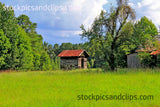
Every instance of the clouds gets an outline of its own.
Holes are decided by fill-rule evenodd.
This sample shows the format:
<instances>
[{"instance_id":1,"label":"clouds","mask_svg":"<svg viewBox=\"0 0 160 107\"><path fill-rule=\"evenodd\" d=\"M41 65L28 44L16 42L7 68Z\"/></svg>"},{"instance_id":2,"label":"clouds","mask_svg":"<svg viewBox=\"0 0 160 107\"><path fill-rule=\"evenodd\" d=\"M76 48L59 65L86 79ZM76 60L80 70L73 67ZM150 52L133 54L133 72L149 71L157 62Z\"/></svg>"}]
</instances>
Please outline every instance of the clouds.
<instances>
[{"instance_id":1,"label":"clouds","mask_svg":"<svg viewBox=\"0 0 160 107\"><path fill-rule=\"evenodd\" d=\"M59 28L64 30L72 28L71 29L75 28L74 29L78 30L80 25L83 24L87 26L91 25L95 17L99 15L101 11L102 9L103 11L103 7L107 2L107 0L71 0L66 2L63 4L67 7L68 7L66 12L59 12L53 15L52 12L48 13L48 17L50 21L50 25L51 27L55 27L55 26ZM45 16L44 18L46 18ZM58 20L57 18L58 16Z\"/></svg>"},{"instance_id":2,"label":"clouds","mask_svg":"<svg viewBox=\"0 0 160 107\"><path fill-rule=\"evenodd\" d=\"M18 16L21 14L25 14L30 17L31 21L37 23L38 25L37 32L43 36L44 40L53 44L53 42L57 43L71 41L70 42L78 43L83 41L80 41L80 36L78 35L82 32L81 31L80 27L82 23L83 24L87 27L89 27L92 23L96 16L98 16L103 8L104 5L108 3L108 1L106 0L37 0L39 1L31 0L13 0L9 1L3 0L1 1L6 4L6 5L23 7L23 11L21 10L16 10L15 12L17 17ZM38 11L31 9L31 6L36 7L38 7L43 6L41 7L49 6L53 8L53 10L50 10L38 9ZM27 9L25 10L24 11L24 6ZM55 10L56 8L56 12Z\"/></svg>"},{"instance_id":3,"label":"clouds","mask_svg":"<svg viewBox=\"0 0 160 107\"><path fill-rule=\"evenodd\" d=\"M92 23L96 16L98 16L103 8L103 6L108 2L105 0L71 0L64 3L64 5L68 7L67 11L64 13L62 13L60 12L53 15L51 12L46 15L48 16L47 18L45 14L41 19L41 20L39 24L40 28L42 34L47 35L44 33L49 31L48 30L49 28L50 32L48 35L52 36L54 38L59 38L63 37L66 39L70 40L72 42L76 40L72 40L74 36L75 37L79 39L77 42L78 44L80 41L81 43L79 34L81 33L80 28L81 24L83 24L87 27L89 27ZM45 30L43 27L43 33L42 30L42 26L45 25ZM46 26L45 24L46 22Z\"/></svg>"},{"instance_id":4,"label":"clouds","mask_svg":"<svg viewBox=\"0 0 160 107\"><path fill-rule=\"evenodd\" d=\"M66 42L77 43L82 43L82 42L79 35L81 32L82 31L61 31L63 30L58 31L54 30L54 31L50 29L46 30L48 29L43 30L45 29L38 29L39 33L43 35L44 39L44 41L46 41L52 44L56 43L60 43L58 44Z\"/></svg>"},{"instance_id":5,"label":"clouds","mask_svg":"<svg viewBox=\"0 0 160 107\"><path fill-rule=\"evenodd\" d=\"M137 7L139 7L135 9L138 11L136 11L138 15L139 16L143 16L141 15L146 16L153 21L153 22L156 26L160 25L160 0L142 0L142 1L137 3Z\"/></svg>"},{"instance_id":6,"label":"clouds","mask_svg":"<svg viewBox=\"0 0 160 107\"><path fill-rule=\"evenodd\" d=\"M0 0L7 5L11 5L16 6L16 5L23 6L52 6L53 10L47 11L43 10L35 11L15 11L17 17L21 14L25 14L30 17L31 21L36 23L38 24L38 28L37 30L40 35L41 33L44 38L44 40L48 42L53 44L56 43L69 42L76 43L83 42L80 39L79 33L81 33L81 29L80 28L81 24L84 24L86 28L90 26L96 17L100 14L101 10L109 9L110 5L108 4L113 3L115 7L116 3L116 0L37 0L39 1L33 0L9 0L11 1L4 0ZM136 11L137 19L139 19L144 16L146 16L153 21L156 26L160 25L160 0L130 0L130 1L129 5L135 9Z\"/></svg>"},{"instance_id":7,"label":"clouds","mask_svg":"<svg viewBox=\"0 0 160 107\"><path fill-rule=\"evenodd\" d=\"M73 15L78 16L80 22L81 20L82 24L87 25L85 26L90 26L92 23L95 17L99 15L101 11L102 9L103 11L103 7L108 1L106 0L72 0L71 3L72 8L71 9L72 11L70 12L73 12Z\"/></svg>"}]
</instances>

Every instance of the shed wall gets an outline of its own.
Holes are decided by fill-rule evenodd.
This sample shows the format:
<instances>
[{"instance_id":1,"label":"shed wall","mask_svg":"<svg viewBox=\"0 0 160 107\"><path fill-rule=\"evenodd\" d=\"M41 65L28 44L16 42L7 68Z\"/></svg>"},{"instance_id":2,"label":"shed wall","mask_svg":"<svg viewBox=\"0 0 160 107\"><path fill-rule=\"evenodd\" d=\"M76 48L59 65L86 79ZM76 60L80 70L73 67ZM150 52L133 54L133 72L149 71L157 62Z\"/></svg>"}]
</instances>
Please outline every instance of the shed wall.
<instances>
[{"instance_id":1,"label":"shed wall","mask_svg":"<svg viewBox=\"0 0 160 107\"><path fill-rule=\"evenodd\" d=\"M86 69L87 67L87 58L81 57L79 58L78 59L78 68L82 68ZM82 62L83 63L83 67L82 64ZM83 62L82 61L83 59Z\"/></svg>"},{"instance_id":2,"label":"shed wall","mask_svg":"<svg viewBox=\"0 0 160 107\"><path fill-rule=\"evenodd\" d=\"M87 69L87 58L84 58L84 69Z\"/></svg>"},{"instance_id":3,"label":"shed wall","mask_svg":"<svg viewBox=\"0 0 160 107\"><path fill-rule=\"evenodd\" d=\"M127 62L128 68L137 68L141 67L140 61L138 57L138 54L136 53L128 55L127 56Z\"/></svg>"},{"instance_id":4,"label":"shed wall","mask_svg":"<svg viewBox=\"0 0 160 107\"><path fill-rule=\"evenodd\" d=\"M69 68L78 68L78 58L61 58L61 63L60 61L61 68L66 68L64 69Z\"/></svg>"},{"instance_id":5,"label":"shed wall","mask_svg":"<svg viewBox=\"0 0 160 107\"><path fill-rule=\"evenodd\" d=\"M82 58L78 58L78 68L81 68L81 62Z\"/></svg>"}]
</instances>

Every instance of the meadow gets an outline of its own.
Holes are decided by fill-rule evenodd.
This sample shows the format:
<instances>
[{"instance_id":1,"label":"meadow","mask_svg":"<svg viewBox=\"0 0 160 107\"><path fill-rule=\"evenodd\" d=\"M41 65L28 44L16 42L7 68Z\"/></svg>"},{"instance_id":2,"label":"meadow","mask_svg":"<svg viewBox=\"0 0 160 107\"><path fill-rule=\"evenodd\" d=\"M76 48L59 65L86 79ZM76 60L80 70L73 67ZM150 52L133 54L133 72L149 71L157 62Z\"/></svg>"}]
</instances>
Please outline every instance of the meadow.
<instances>
[{"instance_id":1,"label":"meadow","mask_svg":"<svg viewBox=\"0 0 160 107\"><path fill-rule=\"evenodd\" d=\"M100 69L86 69L88 70L83 70L61 71L38 71L18 72L0 73L0 107L101 107L103 106L110 107L160 107L160 76L159 69L151 70L153 69L120 69L116 72L104 72ZM153 95L155 99L149 100L92 100L78 100L78 95L82 95L87 95L117 95L121 94L138 95Z\"/></svg>"}]
</instances>

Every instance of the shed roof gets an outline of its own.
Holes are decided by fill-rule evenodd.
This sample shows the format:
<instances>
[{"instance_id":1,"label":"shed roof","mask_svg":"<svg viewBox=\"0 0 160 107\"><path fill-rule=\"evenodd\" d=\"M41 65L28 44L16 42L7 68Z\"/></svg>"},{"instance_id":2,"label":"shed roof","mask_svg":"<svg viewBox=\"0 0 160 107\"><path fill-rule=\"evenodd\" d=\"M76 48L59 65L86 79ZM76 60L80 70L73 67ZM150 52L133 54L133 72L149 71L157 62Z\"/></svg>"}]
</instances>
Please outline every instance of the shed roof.
<instances>
[{"instance_id":1,"label":"shed roof","mask_svg":"<svg viewBox=\"0 0 160 107\"><path fill-rule=\"evenodd\" d=\"M158 55L160 52L160 50L155 51L151 52L151 55Z\"/></svg>"},{"instance_id":2,"label":"shed roof","mask_svg":"<svg viewBox=\"0 0 160 107\"><path fill-rule=\"evenodd\" d=\"M59 57L78 57L82 55L84 52L85 56L85 57L89 57L88 53L84 50L82 49L80 50L65 50L61 52L58 56Z\"/></svg>"}]
</instances>

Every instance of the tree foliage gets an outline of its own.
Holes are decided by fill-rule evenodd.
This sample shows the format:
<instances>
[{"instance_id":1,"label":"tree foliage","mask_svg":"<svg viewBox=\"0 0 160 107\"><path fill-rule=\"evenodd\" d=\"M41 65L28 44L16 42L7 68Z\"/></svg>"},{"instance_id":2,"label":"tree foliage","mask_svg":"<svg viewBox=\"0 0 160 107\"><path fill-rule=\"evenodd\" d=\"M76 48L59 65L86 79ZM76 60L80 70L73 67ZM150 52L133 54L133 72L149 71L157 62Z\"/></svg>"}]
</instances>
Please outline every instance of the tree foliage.
<instances>
[{"instance_id":1,"label":"tree foliage","mask_svg":"<svg viewBox=\"0 0 160 107\"><path fill-rule=\"evenodd\" d=\"M108 62L109 66L111 70L115 70L116 64L116 56L118 48L126 41L129 41L125 39L124 33L121 33L121 32L129 19L134 19L135 17L135 11L129 6L127 1L121 0L117 0L117 2L118 6L115 8L112 7L109 12L102 11L100 15L95 20L92 25L90 29L86 30L82 24L81 28L83 32L81 36L83 37L81 38L87 38L92 47L91 50L93 50L94 48L95 52L93 53L97 54L96 57L102 57L98 59L104 59L105 61L104 63ZM124 39L123 40L123 41L120 40Z\"/></svg>"},{"instance_id":2,"label":"tree foliage","mask_svg":"<svg viewBox=\"0 0 160 107\"><path fill-rule=\"evenodd\" d=\"M33 60L34 58L33 63L34 67L32 68L35 70L49 70L51 67L50 68L51 64L49 57L51 54L48 53L48 49L45 49L46 46L45 45L47 45L44 41L44 44L43 43L43 39L41 35L39 35L36 31L37 25L38 24L34 23L31 22L29 17L25 15L21 15L17 18L18 24L18 25L22 27L24 29L30 40L33 56L34 57Z\"/></svg>"},{"instance_id":3,"label":"tree foliage","mask_svg":"<svg viewBox=\"0 0 160 107\"><path fill-rule=\"evenodd\" d=\"M37 34L36 30L37 24L31 22L28 16L24 15L22 15L17 18L15 16L12 7L5 7L5 5L1 3L0 4L0 41L1 39L0 44L1 44L0 49L1 53L0 54L0 60L1 64L0 65L0 69L5 69L24 70L45 70L50 69L50 65L51 67L49 56L45 50L44 52L43 45L43 39L41 35ZM45 57L45 61L44 59Z\"/></svg>"},{"instance_id":4,"label":"tree foliage","mask_svg":"<svg viewBox=\"0 0 160 107\"><path fill-rule=\"evenodd\" d=\"M141 48L145 48L149 47L154 44L155 41L153 40L157 40L155 38L158 34L156 26L151 22L153 21L151 21L146 17L145 16L141 18L140 21L136 22L136 24L134 26L134 30L133 37L135 38L133 38L135 45L136 43L136 48L141 47Z\"/></svg>"},{"instance_id":5,"label":"tree foliage","mask_svg":"<svg viewBox=\"0 0 160 107\"><path fill-rule=\"evenodd\" d=\"M8 57L7 53L8 53L9 48L11 48L11 44L9 43L9 39L5 36L3 30L0 30L0 69L3 69L3 65L4 67L7 63L6 62L6 58Z\"/></svg>"},{"instance_id":6,"label":"tree foliage","mask_svg":"<svg viewBox=\"0 0 160 107\"><path fill-rule=\"evenodd\" d=\"M158 41L157 43L156 35L158 35L158 32L156 27L148 18L144 16L144 17L141 18L140 21L136 22L136 24L134 26L133 40L135 44L135 48L133 49L142 50L144 51L139 52L139 57L142 64L146 67L152 67L156 65L155 63L155 59L152 59L153 56L150 55L150 52L155 50L156 48L157 50L157 45L159 45Z\"/></svg>"},{"instance_id":7,"label":"tree foliage","mask_svg":"<svg viewBox=\"0 0 160 107\"><path fill-rule=\"evenodd\" d=\"M5 48L5 52L7 53L3 53L3 56L5 56L1 59L5 59L5 65L4 63L2 67L1 65L1 69L28 69L32 68L33 64L32 63L32 58L33 58L31 53L32 53L30 42L30 40L27 36L24 30L19 26L18 26L16 18L14 14L14 12L10 7L6 8L4 4L0 3L0 19L1 27L0 25L1 33L1 38L3 43L5 40L4 46L9 46Z\"/></svg>"}]
</instances>

